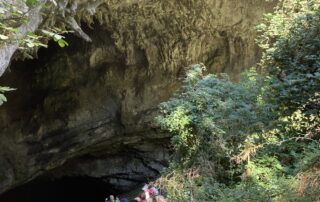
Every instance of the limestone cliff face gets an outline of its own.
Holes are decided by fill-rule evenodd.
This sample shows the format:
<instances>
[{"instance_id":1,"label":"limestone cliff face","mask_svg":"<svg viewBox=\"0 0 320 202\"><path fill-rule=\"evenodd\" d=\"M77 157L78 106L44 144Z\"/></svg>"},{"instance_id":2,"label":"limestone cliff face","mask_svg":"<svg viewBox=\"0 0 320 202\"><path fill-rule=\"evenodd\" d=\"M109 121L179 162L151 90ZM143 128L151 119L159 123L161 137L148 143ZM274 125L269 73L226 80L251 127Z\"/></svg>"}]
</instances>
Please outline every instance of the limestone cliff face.
<instances>
[{"instance_id":1,"label":"limestone cliff face","mask_svg":"<svg viewBox=\"0 0 320 202\"><path fill-rule=\"evenodd\" d=\"M92 44L73 37L69 37L70 46L64 49L52 48L40 51L38 60L13 63L10 71L1 78L1 82L18 89L9 95L9 102L0 108L0 194L6 191L29 181L40 175L47 175L58 178L64 176L89 176L103 179L116 189L123 191L128 190L144 180L146 176L156 176L165 165L168 158L168 135L160 133L152 121L159 103L168 99L179 86L179 78L184 77L185 67L193 63L203 62L211 72L227 72L234 78L244 69L253 65L259 58L259 52L254 42L255 34L254 27L265 12L271 11L274 4L263 0L110 0L100 6L93 24L84 25L84 30L92 40Z\"/></svg>"}]
</instances>

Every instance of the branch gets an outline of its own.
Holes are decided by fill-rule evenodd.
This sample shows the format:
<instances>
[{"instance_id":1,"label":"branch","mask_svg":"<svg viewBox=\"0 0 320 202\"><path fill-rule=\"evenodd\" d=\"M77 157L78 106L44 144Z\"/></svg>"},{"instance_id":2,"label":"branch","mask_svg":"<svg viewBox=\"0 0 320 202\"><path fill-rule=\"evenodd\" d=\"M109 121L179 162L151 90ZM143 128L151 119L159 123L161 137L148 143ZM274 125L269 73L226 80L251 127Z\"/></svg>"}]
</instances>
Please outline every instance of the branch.
<instances>
[{"instance_id":1,"label":"branch","mask_svg":"<svg viewBox=\"0 0 320 202\"><path fill-rule=\"evenodd\" d=\"M85 41L90 42L92 41L90 37L83 31L74 18L75 17L69 16L66 18L66 22L70 28L74 31L75 31L75 34L79 36L79 37L84 39Z\"/></svg>"},{"instance_id":2,"label":"branch","mask_svg":"<svg viewBox=\"0 0 320 202\"><path fill-rule=\"evenodd\" d=\"M19 46L18 41L22 39L26 36L28 32L34 32L39 26L43 19L40 13L41 7L46 1L47 0L39 0L39 5L31 9L27 18L28 20L26 24L21 25L18 29L17 33L16 33L14 38L17 39L4 45L0 48L0 77L1 77L9 65L13 55L18 48Z\"/></svg>"}]
</instances>

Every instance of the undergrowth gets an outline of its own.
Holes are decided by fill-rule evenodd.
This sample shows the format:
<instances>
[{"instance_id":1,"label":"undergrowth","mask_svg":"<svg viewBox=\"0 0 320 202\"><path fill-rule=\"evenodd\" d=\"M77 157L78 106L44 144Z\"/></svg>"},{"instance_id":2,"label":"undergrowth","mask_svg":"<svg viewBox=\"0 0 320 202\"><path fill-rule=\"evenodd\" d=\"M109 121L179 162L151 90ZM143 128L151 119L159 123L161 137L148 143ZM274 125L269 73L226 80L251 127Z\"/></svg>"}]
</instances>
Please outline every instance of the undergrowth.
<instances>
[{"instance_id":1,"label":"undergrowth","mask_svg":"<svg viewBox=\"0 0 320 202\"><path fill-rule=\"evenodd\" d=\"M180 90L168 101L160 105L160 114L156 120L162 129L171 134L172 155L169 167L157 182L164 191L169 201L320 201L320 126L320 90L320 38L319 34L320 26L320 2L316 0L281 0L274 14L267 14L263 22L257 27L261 34L257 41L264 52L262 59L258 66L244 73L240 82L236 83L229 80L226 75L206 75L205 66L201 64L193 65L185 79ZM263 74L258 75L256 68Z\"/></svg>"}]
</instances>

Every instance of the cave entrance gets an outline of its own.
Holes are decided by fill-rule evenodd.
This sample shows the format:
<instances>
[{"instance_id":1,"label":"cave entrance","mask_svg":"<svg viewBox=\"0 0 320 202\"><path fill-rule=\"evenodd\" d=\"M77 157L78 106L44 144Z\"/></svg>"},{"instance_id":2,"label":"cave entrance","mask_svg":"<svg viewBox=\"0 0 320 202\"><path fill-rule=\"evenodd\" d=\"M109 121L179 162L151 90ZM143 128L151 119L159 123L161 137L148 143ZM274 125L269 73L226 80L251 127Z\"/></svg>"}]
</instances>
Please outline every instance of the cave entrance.
<instances>
[{"instance_id":1,"label":"cave entrance","mask_svg":"<svg viewBox=\"0 0 320 202\"><path fill-rule=\"evenodd\" d=\"M112 194L118 194L110 186L101 179L97 178L87 177L64 177L57 179L37 179L23 185L7 192L0 196L0 202L104 202L106 197Z\"/></svg>"}]
</instances>

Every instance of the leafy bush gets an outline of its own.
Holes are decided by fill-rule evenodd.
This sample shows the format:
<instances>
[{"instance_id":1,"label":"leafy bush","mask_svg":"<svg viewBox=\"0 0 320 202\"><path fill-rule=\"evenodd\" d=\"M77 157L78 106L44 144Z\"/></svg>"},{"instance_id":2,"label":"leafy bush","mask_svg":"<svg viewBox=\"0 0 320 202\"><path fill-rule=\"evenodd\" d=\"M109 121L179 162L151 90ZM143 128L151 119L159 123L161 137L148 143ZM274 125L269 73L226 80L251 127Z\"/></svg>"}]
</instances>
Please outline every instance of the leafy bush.
<instances>
[{"instance_id":1,"label":"leafy bush","mask_svg":"<svg viewBox=\"0 0 320 202\"><path fill-rule=\"evenodd\" d=\"M232 156L239 151L248 134L260 132L268 126L273 117L272 106L263 102L260 97L265 95L263 87L265 81L254 72L248 73L240 83L233 83L228 79L227 75L220 75L220 77L210 74L204 77L204 71L205 67L202 65L194 65L188 73L186 78L179 93L167 102L163 103L160 107L162 114L157 119L163 129L169 131L175 135L172 138L172 144L175 152L174 157L178 164L185 166L199 164L203 156L208 156L205 158L215 162L213 166L217 172L223 172L226 168L221 165L225 163L228 164Z\"/></svg>"},{"instance_id":2,"label":"leafy bush","mask_svg":"<svg viewBox=\"0 0 320 202\"><path fill-rule=\"evenodd\" d=\"M267 15L265 22L258 27L263 34L258 40L261 47L265 50L262 62L262 66L267 69L274 78L272 85L273 90L283 113L290 114L298 110L307 115L312 115L319 116L320 108L320 93L319 89L320 83L320 37L319 33L320 29L320 9L319 11L320 2L315 0L282 0L278 9L275 14L271 14Z\"/></svg>"},{"instance_id":3,"label":"leafy bush","mask_svg":"<svg viewBox=\"0 0 320 202\"><path fill-rule=\"evenodd\" d=\"M173 156L168 171L159 179L166 188L170 201L320 201L320 195L320 113L320 6L320 2L316 0L280 0L275 13L266 15L264 22L257 27L261 32L258 42L264 53L259 66L266 78L262 78L253 72L249 72L239 84L229 81L225 75L203 75L204 65L195 65L187 75L186 79L183 83L181 91L170 100L160 106L162 115L157 119L163 129L172 133Z\"/></svg>"},{"instance_id":4,"label":"leafy bush","mask_svg":"<svg viewBox=\"0 0 320 202\"><path fill-rule=\"evenodd\" d=\"M239 181L239 175L244 167L238 164L233 160L234 156L244 149L249 143L253 144L256 139L249 138L271 128L273 124L272 120L277 116L273 111L273 105L264 101L264 97L268 96L267 79L263 79L253 70L247 72L243 75L240 83L231 82L226 75L212 75L214 74L204 75L205 67L201 64L191 66L183 83L180 91L167 102L160 104L161 115L156 118L162 129L168 131L173 134L172 140L173 154L171 164L167 172L167 176L162 178L162 183L166 184L169 199L173 201L190 201L189 197L193 197L198 200L212 200L212 197L206 189L208 180L213 182L213 184L222 183L231 183L234 181Z\"/></svg>"}]
</instances>

